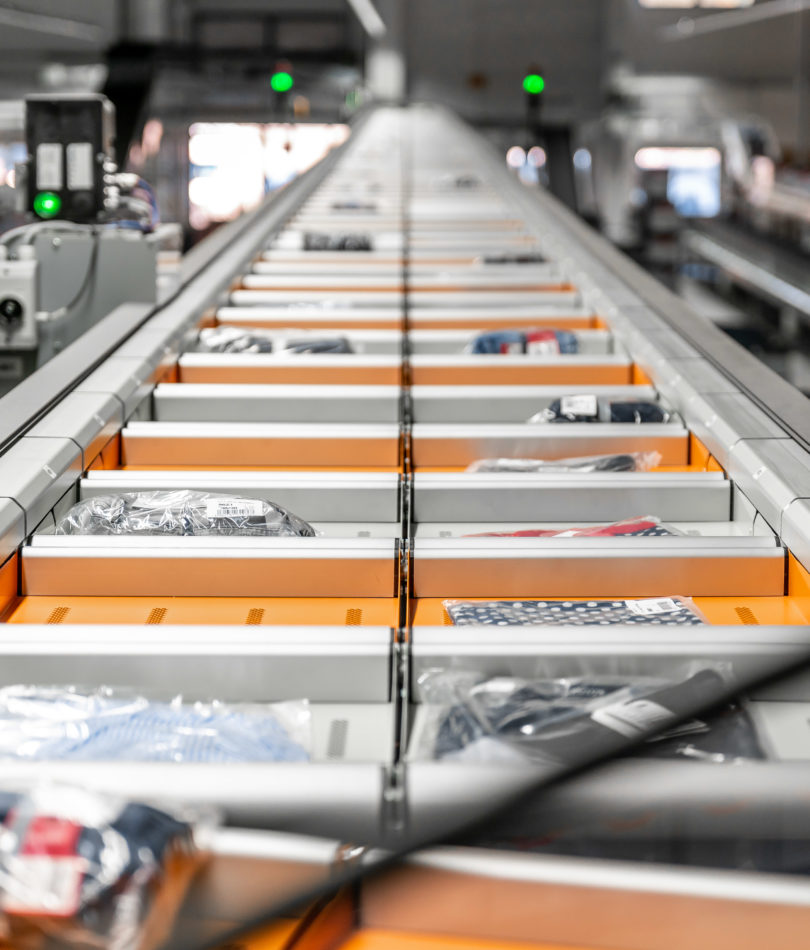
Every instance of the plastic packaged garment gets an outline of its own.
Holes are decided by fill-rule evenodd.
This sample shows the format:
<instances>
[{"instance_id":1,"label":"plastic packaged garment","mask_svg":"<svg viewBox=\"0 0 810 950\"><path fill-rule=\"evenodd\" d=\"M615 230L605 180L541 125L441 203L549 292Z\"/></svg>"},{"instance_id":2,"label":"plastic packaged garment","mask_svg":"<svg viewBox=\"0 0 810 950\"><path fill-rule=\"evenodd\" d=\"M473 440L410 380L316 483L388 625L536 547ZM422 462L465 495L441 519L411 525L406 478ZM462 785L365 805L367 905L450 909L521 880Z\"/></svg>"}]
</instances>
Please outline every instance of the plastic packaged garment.
<instances>
[{"instance_id":1,"label":"plastic packaged garment","mask_svg":"<svg viewBox=\"0 0 810 950\"><path fill-rule=\"evenodd\" d=\"M591 394L577 394L562 397L528 419L529 423L635 423L664 423L669 421L671 414L656 402L626 398L615 398L607 399Z\"/></svg>"},{"instance_id":2,"label":"plastic packaged garment","mask_svg":"<svg viewBox=\"0 0 810 950\"><path fill-rule=\"evenodd\" d=\"M661 454L655 451L643 453L639 452L552 460L526 459L486 459L478 460L470 464L466 471L487 473L508 472L524 473L615 472L648 471L658 466L662 459Z\"/></svg>"},{"instance_id":3,"label":"plastic packaged garment","mask_svg":"<svg viewBox=\"0 0 810 950\"><path fill-rule=\"evenodd\" d=\"M272 353L274 348L272 331L259 328L250 330L233 326L222 325L211 328L205 328L200 331L198 338L197 350L201 352L218 353Z\"/></svg>"},{"instance_id":4,"label":"plastic packaged garment","mask_svg":"<svg viewBox=\"0 0 810 950\"><path fill-rule=\"evenodd\" d=\"M192 878L206 860L206 837L215 825L212 816L173 813L143 804L117 801L74 788L45 785L17 798L4 816L0 839L0 942L22 950L44 950L55 947L155 950L169 938L179 909Z\"/></svg>"},{"instance_id":5,"label":"plastic packaged garment","mask_svg":"<svg viewBox=\"0 0 810 950\"><path fill-rule=\"evenodd\" d=\"M622 738L635 739L659 724L663 732L674 717L688 715L691 710L714 698L725 689L725 681L716 669L692 667L678 679L661 680L649 677L594 676L541 680L500 677L482 680L480 673L461 670L429 670L418 679L429 712L414 753L419 757L468 761L527 761L544 764L573 764L616 747Z\"/></svg>"},{"instance_id":6,"label":"plastic packaged garment","mask_svg":"<svg viewBox=\"0 0 810 950\"><path fill-rule=\"evenodd\" d=\"M378 207L376 203L363 201L354 199L346 199L348 200L336 201L331 204L331 209L335 211L351 211L371 213L377 213Z\"/></svg>"},{"instance_id":7,"label":"plastic packaged garment","mask_svg":"<svg viewBox=\"0 0 810 950\"><path fill-rule=\"evenodd\" d=\"M158 490L95 496L75 504L56 525L55 533L60 535L215 536L293 537L314 537L316 533L312 526L296 515L268 501L185 490L163 491Z\"/></svg>"},{"instance_id":8,"label":"plastic packaged garment","mask_svg":"<svg viewBox=\"0 0 810 950\"><path fill-rule=\"evenodd\" d=\"M308 232L303 235L303 251L325 251L329 252L340 251L373 251L373 243L370 235L363 233L328 233Z\"/></svg>"},{"instance_id":9,"label":"plastic packaged garment","mask_svg":"<svg viewBox=\"0 0 810 950\"><path fill-rule=\"evenodd\" d=\"M576 354L580 348L576 335L570 331L549 329L528 329L526 330L494 330L477 335L465 348L465 353L476 354L526 354L543 356L565 354Z\"/></svg>"},{"instance_id":10,"label":"plastic packaged garment","mask_svg":"<svg viewBox=\"0 0 810 950\"><path fill-rule=\"evenodd\" d=\"M309 704L303 700L244 707L216 703L153 702L139 696L126 696L107 689L86 692L65 688L19 686L0 688L0 759L96 761L138 761L224 763L308 761L311 744Z\"/></svg>"},{"instance_id":11,"label":"plastic packaged garment","mask_svg":"<svg viewBox=\"0 0 810 950\"><path fill-rule=\"evenodd\" d=\"M511 254L507 253L491 254L484 255L480 260L483 264L489 265L514 264L538 264L546 262L546 258L538 253L527 253L517 253Z\"/></svg>"},{"instance_id":12,"label":"plastic packaged garment","mask_svg":"<svg viewBox=\"0 0 810 950\"><path fill-rule=\"evenodd\" d=\"M705 619L689 598L670 596L672 597L618 600L560 601L556 600L486 601L445 600L443 605L454 625L464 626L479 625L510 626L568 626L628 624L693 626L705 623Z\"/></svg>"},{"instance_id":13,"label":"plastic packaged garment","mask_svg":"<svg viewBox=\"0 0 810 950\"><path fill-rule=\"evenodd\" d=\"M462 537L559 538L593 537L655 537L681 535L680 531L670 525L666 525L654 516L642 516L606 525L557 529L530 529L507 532L486 532L466 535Z\"/></svg>"},{"instance_id":14,"label":"plastic packaged garment","mask_svg":"<svg viewBox=\"0 0 810 950\"><path fill-rule=\"evenodd\" d=\"M347 339L340 337L333 338L315 338L311 339L285 342L282 353L286 355L305 354L350 354L354 352Z\"/></svg>"}]
</instances>

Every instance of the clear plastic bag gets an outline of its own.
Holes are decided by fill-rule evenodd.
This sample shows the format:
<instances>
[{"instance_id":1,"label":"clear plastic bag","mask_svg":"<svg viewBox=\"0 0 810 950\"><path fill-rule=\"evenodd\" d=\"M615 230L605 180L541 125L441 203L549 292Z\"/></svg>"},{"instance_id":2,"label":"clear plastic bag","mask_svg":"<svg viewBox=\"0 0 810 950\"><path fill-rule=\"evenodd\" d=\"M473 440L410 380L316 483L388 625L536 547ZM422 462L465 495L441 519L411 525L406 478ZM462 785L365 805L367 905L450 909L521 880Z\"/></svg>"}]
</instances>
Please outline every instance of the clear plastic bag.
<instances>
[{"instance_id":1,"label":"clear plastic bag","mask_svg":"<svg viewBox=\"0 0 810 950\"><path fill-rule=\"evenodd\" d=\"M690 710L717 696L727 685L721 669L707 664L688 664L676 677L664 678L613 675L530 680L514 677L488 678L474 671L454 669L433 669L420 675L418 682L425 705L421 725L409 757L475 762L506 761L563 764L574 763L618 744L622 738L635 739L660 723L662 733L675 716L689 715ZM694 720L675 731L694 734L710 729L705 722ZM728 748L729 755L735 757L742 747ZM746 755L752 748L744 745Z\"/></svg>"},{"instance_id":2,"label":"clear plastic bag","mask_svg":"<svg viewBox=\"0 0 810 950\"><path fill-rule=\"evenodd\" d=\"M566 330L544 329L513 330L505 329L489 331L476 335L465 348L464 352L471 354L524 354L544 356L548 355L575 354L579 351L579 344L575 333Z\"/></svg>"},{"instance_id":3,"label":"clear plastic bag","mask_svg":"<svg viewBox=\"0 0 810 950\"><path fill-rule=\"evenodd\" d=\"M661 454L653 451L571 458L556 460L522 459L509 459L505 458L477 460L468 466L467 471L488 473L509 472L525 473L614 472L649 471L659 466L662 460Z\"/></svg>"},{"instance_id":4,"label":"clear plastic bag","mask_svg":"<svg viewBox=\"0 0 810 950\"><path fill-rule=\"evenodd\" d=\"M504 537L527 538L566 538L589 537L648 537L679 536L683 533L673 526L664 523L654 516L641 516L610 524L594 526L550 529L527 529L508 532L486 532L464 535L464 537Z\"/></svg>"},{"instance_id":5,"label":"clear plastic bag","mask_svg":"<svg viewBox=\"0 0 810 950\"><path fill-rule=\"evenodd\" d=\"M64 687L33 687L23 685L0 688L0 759L95 761L203 762L208 763L308 761L311 747L311 712L306 700L243 706L212 702L183 703L180 697L170 702L153 702L142 696L124 694L104 688L88 692Z\"/></svg>"},{"instance_id":6,"label":"clear plastic bag","mask_svg":"<svg viewBox=\"0 0 810 950\"><path fill-rule=\"evenodd\" d=\"M268 501L185 490L165 491L158 490L91 497L73 506L56 525L55 532L60 535L212 536L313 537L316 533L312 526L296 515Z\"/></svg>"},{"instance_id":7,"label":"clear plastic bag","mask_svg":"<svg viewBox=\"0 0 810 950\"><path fill-rule=\"evenodd\" d=\"M454 625L463 626L566 626L630 624L699 626L707 622L690 598L671 596L670 597L618 600L560 601L559 600L475 601L445 600L443 605Z\"/></svg>"},{"instance_id":8,"label":"clear plastic bag","mask_svg":"<svg viewBox=\"0 0 810 950\"><path fill-rule=\"evenodd\" d=\"M0 940L20 950L44 950L55 946L120 950L155 950L168 939L189 884L206 859L206 838L217 822L213 815L187 811L179 812L137 803L120 801L71 787L42 786L16 798L4 815L0 835Z\"/></svg>"},{"instance_id":9,"label":"clear plastic bag","mask_svg":"<svg viewBox=\"0 0 810 950\"><path fill-rule=\"evenodd\" d=\"M486 254L476 260L486 265L514 265L541 264L546 262L546 258L538 252L527 252L505 253L498 253Z\"/></svg>"},{"instance_id":10,"label":"clear plastic bag","mask_svg":"<svg viewBox=\"0 0 810 950\"><path fill-rule=\"evenodd\" d=\"M598 397L592 394L583 393L565 396L553 401L548 407L531 416L526 422L534 424L577 423L629 423L634 424L657 423L665 423L671 420L671 413L657 403L647 400L614 397L610 398Z\"/></svg>"},{"instance_id":11,"label":"clear plastic bag","mask_svg":"<svg viewBox=\"0 0 810 950\"><path fill-rule=\"evenodd\" d=\"M328 252L343 251L373 251L373 242L371 236L365 233L334 233L306 232L303 237L303 250L308 251L324 251Z\"/></svg>"},{"instance_id":12,"label":"clear plastic bag","mask_svg":"<svg viewBox=\"0 0 810 950\"><path fill-rule=\"evenodd\" d=\"M201 329L199 333L197 348L198 352L221 353L272 353L274 348L274 331L260 328L252 329L223 325L214 327Z\"/></svg>"},{"instance_id":13,"label":"clear plastic bag","mask_svg":"<svg viewBox=\"0 0 810 950\"><path fill-rule=\"evenodd\" d=\"M281 351L281 355L315 354L352 354L354 350L348 340L343 337L314 337L308 339L304 338L294 339L285 342Z\"/></svg>"}]
</instances>

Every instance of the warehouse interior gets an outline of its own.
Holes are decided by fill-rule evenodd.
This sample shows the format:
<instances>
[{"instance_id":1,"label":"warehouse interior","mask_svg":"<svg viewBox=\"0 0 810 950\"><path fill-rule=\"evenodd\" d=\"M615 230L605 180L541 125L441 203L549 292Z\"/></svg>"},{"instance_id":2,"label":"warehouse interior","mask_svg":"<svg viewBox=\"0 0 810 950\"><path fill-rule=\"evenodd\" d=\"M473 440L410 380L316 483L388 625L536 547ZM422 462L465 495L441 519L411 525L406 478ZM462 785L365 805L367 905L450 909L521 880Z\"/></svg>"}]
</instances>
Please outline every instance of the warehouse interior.
<instances>
[{"instance_id":1,"label":"warehouse interior","mask_svg":"<svg viewBox=\"0 0 810 950\"><path fill-rule=\"evenodd\" d=\"M810 0L0 0L0 948L67 950L747 950L806 948L810 886Z\"/></svg>"}]
</instances>

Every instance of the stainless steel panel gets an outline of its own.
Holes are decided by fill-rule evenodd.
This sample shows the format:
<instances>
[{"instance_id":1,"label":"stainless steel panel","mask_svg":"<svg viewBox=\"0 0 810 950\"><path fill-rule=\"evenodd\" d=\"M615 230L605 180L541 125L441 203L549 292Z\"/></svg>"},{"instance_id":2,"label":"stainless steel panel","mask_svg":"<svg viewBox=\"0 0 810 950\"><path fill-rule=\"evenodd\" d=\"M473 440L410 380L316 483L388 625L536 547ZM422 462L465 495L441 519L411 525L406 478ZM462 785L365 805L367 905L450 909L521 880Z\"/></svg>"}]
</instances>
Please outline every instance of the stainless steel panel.
<instances>
[{"instance_id":1,"label":"stainless steel panel","mask_svg":"<svg viewBox=\"0 0 810 950\"><path fill-rule=\"evenodd\" d=\"M727 468L733 447L742 439L788 439L788 435L778 426L747 397L740 393L696 395L681 405L681 411L687 424L720 463Z\"/></svg>"},{"instance_id":2,"label":"stainless steel panel","mask_svg":"<svg viewBox=\"0 0 810 950\"><path fill-rule=\"evenodd\" d=\"M755 701L747 704L767 752L773 757L780 760L810 760L810 702L806 700L802 702L780 701Z\"/></svg>"},{"instance_id":3,"label":"stainless steel panel","mask_svg":"<svg viewBox=\"0 0 810 950\"><path fill-rule=\"evenodd\" d=\"M379 832L383 802L383 763L387 759L380 746L368 746L366 761L376 763L324 762L254 765L229 764L225 770L219 765L159 763L59 762L4 762L4 781L6 789L28 788L44 781L69 785L128 800L175 802L187 806L217 806L229 825L316 835L332 835L351 840L368 840ZM357 718L349 723L349 730L355 722L371 739L383 737L389 722L393 724L393 707L381 704L358 704L351 708ZM313 703L316 730L322 718L329 723L335 719L335 707L322 709ZM342 719L346 717L346 707L337 707Z\"/></svg>"},{"instance_id":4,"label":"stainless steel panel","mask_svg":"<svg viewBox=\"0 0 810 950\"><path fill-rule=\"evenodd\" d=\"M688 432L678 425L584 424L571 423L551 426L533 425L463 425L417 424L413 426L413 461L416 466L461 466L483 458L518 457L555 459L613 453L658 451L663 455L663 465L686 465L688 460Z\"/></svg>"},{"instance_id":5,"label":"stainless steel panel","mask_svg":"<svg viewBox=\"0 0 810 950\"><path fill-rule=\"evenodd\" d=\"M101 367L90 375L75 388L75 393L101 393L114 395L121 401L125 419L129 418L149 395L154 387L155 378L154 369L147 361L139 358L124 358L112 357L103 363Z\"/></svg>"},{"instance_id":6,"label":"stainless steel panel","mask_svg":"<svg viewBox=\"0 0 810 950\"><path fill-rule=\"evenodd\" d=\"M394 597L394 541L382 539L332 539L178 538L110 538L47 536L42 534L23 550L22 588L25 595L88 596L191 596Z\"/></svg>"},{"instance_id":7,"label":"stainless steel panel","mask_svg":"<svg viewBox=\"0 0 810 950\"><path fill-rule=\"evenodd\" d=\"M398 520L400 476L396 473L374 472L288 472L170 471L155 470L151 471L91 471L79 484L80 498L129 491L186 489L265 499L285 507L311 522L354 521L392 523Z\"/></svg>"},{"instance_id":8,"label":"stainless steel panel","mask_svg":"<svg viewBox=\"0 0 810 950\"><path fill-rule=\"evenodd\" d=\"M25 536L25 519L23 509L12 499L0 498L0 566L4 563L14 552L21 543Z\"/></svg>"},{"instance_id":9,"label":"stainless steel panel","mask_svg":"<svg viewBox=\"0 0 810 950\"><path fill-rule=\"evenodd\" d=\"M499 538L420 540L414 542L414 596L423 597L621 597L670 596L677 593L692 596L767 596L784 594L785 553L768 538L717 538L665 537L615 540L599 538L539 539Z\"/></svg>"},{"instance_id":10,"label":"stainless steel panel","mask_svg":"<svg viewBox=\"0 0 810 950\"><path fill-rule=\"evenodd\" d=\"M731 485L720 472L667 475L663 473L622 473L578 475L505 473L417 473L414 477L413 517L416 522L522 522L569 521L583 524L596 521L615 521L649 512L667 521L723 521L731 516Z\"/></svg>"},{"instance_id":11,"label":"stainless steel panel","mask_svg":"<svg viewBox=\"0 0 810 950\"><path fill-rule=\"evenodd\" d=\"M114 396L101 393L71 393L27 433L29 438L69 438L82 450L82 467L86 468L95 458L101 450L119 431L123 423L123 409L120 401Z\"/></svg>"},{"instance_id":12,"label":"stainless steel panel","mask_svg":"<svg viewBox=\"0 0 810 950\"><path fill-rule=\"evenodd\" d=\"M244 353L230 354L189 353L179 359L180 381L190 383L254 383L281 384L285 383L306 384L332 383L339 384L377 384L398 385L401 377L401 359L400 355L332 354L327 355L251 354Z\"/></svg>"},{"instance_id":13,"label":"stainless steel panel","mask_svg":"<svg viewBox=\"0 0 810 950\"><path fill-rule=\"evenodd\" d=\"M518 385L506 385L482 389L479 385L459 386L425 386L415 385L410 390L413 418L416 423L442 423L459 422L470 423L523 422L559 397L587 392L599 396L630 397L657 401L657 393L652 387L635 385L599 385L593 386L571 385L526 386Z\"/></svg>"},{"instance_id":14,"label":"stainless steel panel","mask_svg":"<svg viewBox=\"0 0 810 950\"><path fill-rule=\"evenodd\" d=\"M186 701L215 700L231 703L255 703L305 698L313 702L345 703L382 702L389 701L392 630L381 627L324 628L318 627L139 626L71 625L69 630L51 625L27 625L7 628L0 651L0 686L35 683L88 686L94 684L134 690L155 700L169 701L181 693Z\"/></svg>"},{"instance_id":15,"label":"stainless steel panel","mask_svg":"<svg viewBox=\"0 0 810 950\"><path fill-rule=\"evenodd\" d=\"M359 385L311 385L301 384L285 385L263 384L184 384L160 384L154 391L154 419L160 421L262 422L335 422L398 423L400 414L400 388L395 386Z\"/></svg>"},{"instance_id":16,"label":"stainless steel panel","mask_svg":"<svg viewBox=\"0 0 810 950\"><path fill-rule=\"evenodd\" d=\"M25 532L30 534L60 499L76 485L82 468L82 454L77 444L67 438L26 437L20 440L0 458L0 489L6 497L13 499L25 512Z\"/></svg>"},{"instance_id":17,"label":"stainless steel panel","mask_svg":"<svg viewBox=\"0 0 810 950\"><path fill-rule=\"evenodd\" d=\"M810 455L789 439L744 439L737 442L730 453L727 468L728 474L740 487L775 531L781 534L782 530L783 513L795 499L810 497Z\"/></svg>"},{"instance_id":18,"label":"stainless steel panel","mask_svg":"<svg viewBox=\"0 0 810 950\"><path fill-rule=\"evenodd\" d=\"M780 657L805 657L810 650L810 631L803 627L763 626L754 628L741 626L657 627L653 637L649 627L616 625L560 628L526 627L417 627L413 628L410 669L413 687L412 700L421 703L424 698L418 684L419 676L431 668L466 667L488 676L518 676L526 678L549 678L586 675L657 676L681 675L685 664L692 660L722 663L724 670L738 677L753 676ZM801 679L805 693L810 699L810 675L810 671Z\"/></svg>"}]
</instances>

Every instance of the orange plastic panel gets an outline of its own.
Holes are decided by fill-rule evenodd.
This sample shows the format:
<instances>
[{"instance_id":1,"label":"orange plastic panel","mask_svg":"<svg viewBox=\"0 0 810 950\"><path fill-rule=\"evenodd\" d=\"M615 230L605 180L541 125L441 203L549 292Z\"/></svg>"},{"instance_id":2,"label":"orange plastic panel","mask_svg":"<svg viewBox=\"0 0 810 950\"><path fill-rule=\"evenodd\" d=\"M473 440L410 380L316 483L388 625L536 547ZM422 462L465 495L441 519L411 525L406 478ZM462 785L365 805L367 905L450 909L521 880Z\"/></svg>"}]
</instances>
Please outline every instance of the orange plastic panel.
<instances>
[{"instance_id":1,"label":"orange plastic panel","mask_svg":"<svg viewBox=\"0 0 810 950\"><path fill-rule=\"evenodd\" d=\"M398 602L395 598L260 598L126 597L66 597L40 596L23 598L7 619L9 623L119 624L236 625L283 625L366 626L397 626Z\"/></svg>"},{"instance_id":2,"label":"orange plastic panel","mask_svg":"<svg viewBox=\"0 0 810 950\"><path fill-rule=\"evenodd\" d=\"M545 316L527 317L511 317L507 314L496 317L483 317L471 311L469 317L464 318L463 325L456 320L452 321L441 317L441 311L437 310L435 315L431 314L429 318L424 319L421 311L418 320L412 322L411 329L486 329L546 326L561 329L593 329L601 326L594 316L560 314L552 317Z\"/></svg>"},{"instance_id":3,"label":"orange plastic panel","mask_svg":"<svg viewBox=\"0 0 810 950\"><path fill-rule=\"evenodd\" d=\"M414 933L376 929L361 929L352 934L341 946L341 950L593 950L580 946L510 941L500 941L489 939L456 937L436 934ZM258 943L255 950L259 950Z\"/></svg>"},{"instance_id":4,"label":"orange plastic panel","mask_svg":"<svg viewBox=\"0 0 810 950\"><path fill-rule=\"evenodd\" d=\"M351 468L364 465L397 466L400 459L399 438L381 438L328 440L295 437L268 439L244 437L227 438L183 436L171 439L149 436L135 438L124 435L122 449L125 466L140 466L163 467L174 465L183 466L260 466L264 468L275 465L306 468L324 466L344 465Z\"/></svg>"},{"instance_id":5,"label":"orange plastic panel","mask_svg":"<svg viewBox=\"0 0 810 950\"><path fill-rule=\"evenodd\" d=\"M10 611L14 608L18 600L18 572L19 564L18 555L14 553L0 568L0 621Z\"/></svg>"},{"instance_id":6,"label":"orange plastic panel","mask_svg":"<svg viewBox=\"0 0 810 950\"><path fill-rule=\"evenodd\" d=\"M279 920L253 936L242 940L238 944L232 943L222 946L219 950L259 950L285 950L296 930L301 925L299 920Z\"/></svg>"},{"instance_id":7,"label":"orange plastic panel","mask_svg":"<svg viewBox=\"0 0 810 950\"><path fill-rule=\"evenodd\" d=\"M284 365L274 363L266 365L221 365L215 366L181 365L179 373L179 383L220 383L321 384L382 385L401 386L401 367L386 365L376 366L306 366L294 361Z\"/></svg>"},{"instance_id":8,"label":"orange plastic panel","mask_svg":"<svg viewBox=\"0 0 810 950\"><path fill-rule=\"evenodd\" d=\"M575 385L591 386L599 384L614 385L629 385L632 381L632 369L630 365L567 364L564 357L557 362L543 366L531 365L505 366L499 365L461 366L447 365L425 366L411 365L411 380L413 385Z\"/></svg>"},{"instance_id":9,"label":"orange plastic panel","mask_svg":"<svg viewBox=\"0 0 810 950\"><path fill-rule=\"evenodd\" d=\"M365 884L362 900L362 919L368 927L405 931L414 935L413 949L418 950L420 935L426 932L465 937L465 946L475 946L469 941L490 940L492 946L507 948L509 941L560 944L566 947L588 947L594 950L762 950L767 947L795 950L806 947L810 910L806 905L702 896L697 887L685 892L675 889L601 885L497 878L436 869L404 867Z\"/></svg>"}]
</instances>

